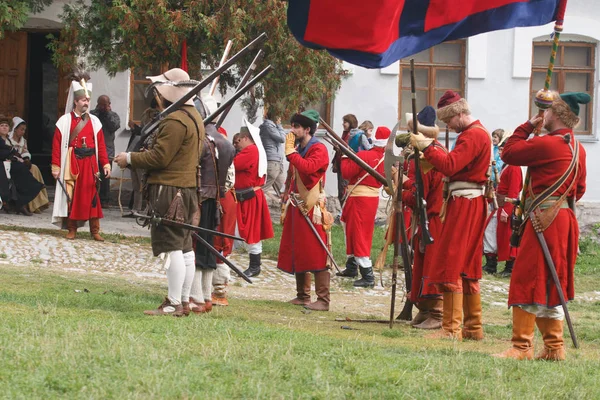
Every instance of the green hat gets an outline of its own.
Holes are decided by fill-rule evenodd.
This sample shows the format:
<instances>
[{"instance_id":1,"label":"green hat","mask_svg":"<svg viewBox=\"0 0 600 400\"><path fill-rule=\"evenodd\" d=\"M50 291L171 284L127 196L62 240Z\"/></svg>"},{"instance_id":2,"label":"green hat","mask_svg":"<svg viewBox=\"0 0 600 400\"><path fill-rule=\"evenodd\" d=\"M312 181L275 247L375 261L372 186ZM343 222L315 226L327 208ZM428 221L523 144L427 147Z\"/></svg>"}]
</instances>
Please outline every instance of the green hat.
<instances>
[{"instance_id":1,"label":"green hat","mask_svg":"<svg viewBox=\"0 0 600 400\"><path fill-rule=\"evenodd\" d=\"M291 123L295 122L305 127L315 127L319 122L320 117L318 112L314 110L305 110L307 111L293 115L291 119Z\"/></svg>"},{"instance_id":2,"label":"green hat","mask_svg":"<svg viewBox=\"0 0 600 400\"><path fill-rule=\"evenodd\" d=\"M561 99L566 103L574 114L578 116L580 111L580 104L588 104L591 100L591 96L586 93L580 92L572 92L560 94Z\"/></svg>"}]
</instances>

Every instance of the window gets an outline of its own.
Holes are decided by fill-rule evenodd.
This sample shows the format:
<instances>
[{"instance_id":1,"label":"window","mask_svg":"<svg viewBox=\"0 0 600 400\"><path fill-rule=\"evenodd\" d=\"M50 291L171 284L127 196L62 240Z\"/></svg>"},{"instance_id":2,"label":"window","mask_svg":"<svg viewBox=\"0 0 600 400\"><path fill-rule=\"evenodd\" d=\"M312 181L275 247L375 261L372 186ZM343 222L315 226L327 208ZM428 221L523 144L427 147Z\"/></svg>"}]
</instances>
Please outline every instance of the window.
<instances>
[{"instance_id":1,"label":"window","mask_svg":"<svg viewBox=\"0 0 600 400\"><path fill-rule=\"evenodd\" d=\"M410 66L410 58L414 58L415 68L416 104L417 112L427 105L431 105L435 108L440 97L448 90L452 90L464 97L466 68L465 69L466 40L448 41L421 52L409 58L401 60L400 65L398 119L405 128L405 113L412 112ZM438 121L439 127L445 127L442 121Z\"/></svg>"},{"instance_id":2,"label":"window","mask_svg":"<svg viewBox=\"0 0 600 400\"><path fill-rule=\"evenodd\" d=\"M152 82L145 77L148 76L155 76L166 70L166 68L139 72L132 68L131 70L130 89L130 102L129 119L139 124L143 113L150 105L151 99L147 99L145 96L145 91Z\"/></svg>"},{"instance_id":3,"label":"window","mask_svg":"<svg viewBox=\"0 0 600 400\"><path fill-rule=\"evenodd\" d=\"M592 101L586 105L581 105L579 115L581 122L576 128L576 134L592 134L592 118L594 87L595 65L595 45L591 43L579 42L562 42L557 51L550 89L560 93L569 92L585 92L592 96ZM548 41L533 43L533 58L532 73L530 81L530 116L538 111L534 103L536 93L544 87L552 43Z\"/></svg>"}]
</instances>

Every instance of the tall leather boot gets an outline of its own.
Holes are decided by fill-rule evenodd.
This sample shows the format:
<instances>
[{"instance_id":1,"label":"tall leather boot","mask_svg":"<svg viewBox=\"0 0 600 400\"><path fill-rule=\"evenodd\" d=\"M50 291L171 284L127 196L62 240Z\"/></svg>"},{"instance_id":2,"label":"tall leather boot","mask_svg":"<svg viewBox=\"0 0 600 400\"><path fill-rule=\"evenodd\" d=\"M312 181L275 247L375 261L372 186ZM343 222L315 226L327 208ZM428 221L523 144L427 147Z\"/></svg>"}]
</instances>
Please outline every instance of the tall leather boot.
<instances>
[{"instance_id":1,"label":"tall leather boot","mask_svg":"<svg viewBox=\"0 0 600 400\"><path fill-rule=\"evenodd\" d=\"M375 279L372 267L367 268L359 267L361 275L361 279L354 282L353 285L355 287L374 287L375 281Z\"/></svg>"},{"instance_id":2,"label":"tall leather boot","mask_svg":"<svg viewBox=\"0 0 600 400\"><path fill-rule=\"evenodd\" d=\"M563 335L563 321L554 319L544 318L537 317L535 321L542 335L544 343L544 349L535 358L536 360L557 361L562 361L566 359Z\"/></svg>"},{"instance_id":3,"label":"tall leather boot","mask_svg":"<svg viewBox=\"0 0 600 400\"><path fill-rule=\"evenodd\" d=\"M419 302L415 304L416 308L419 310L417 314L415 316L409 323L409 325L414 326L420 324L429 318L430 306L430 301L428 300L424 300L426 301Z\"/></svg>"},{"instance_id":4,"label":"tall leather boot","mask_svg":"<svg viewBox=\"0 0 600 400\"><path fill-rule=\"evenodd\" d=\"M90 229L90 233L92 237L95 241L99 241L102 242L105 240L99 235L100 229L100 225L99 218L91 218L89 221Z\"/></svg>"},{"instance_id":5,"label":"tall leather boot","mask_svg":"<svg viewBox=\"0 0 600 400\"><path fill-rule=\"evenodd\" d=\"M305 306L305 308L310 310L317 311L329 311L330 295L330 274L328 270L323 271L315 272L315 289L317 296L317 300Z\"/></svg>"},{"instance_id":6,"label":"tall leather boot","mask_svg":"<svg viewBox=\"0 0 600 400\"><path fill-rule=\"evenodd\" d=\"M78 227L76 221L69 218L67 218L67 223L66 223L68 231L67 236L66 234L66 239L70 240L74 240L75 239Z\"/></svg>"},{"instance_id":7,"label":"tall leather boot","mask_svg":"<svg viewBox=\"0 0 600 400\"><path fill-rule=\"evenodd\" d=\"M420 324L413 325L413 327L418 329L433 330L440 329L442 328L443 310L443 303L442 299L432 299L428 300L429 314L428 318Z\"/></svg>"},{"instance_id":8,"label":"tall leather boot","mask_svg":"<svg viewBox=\"0 0 600 400\"><path fill-rule=\"evenodd\" d=\"M486 263L482 268L483 272L487 273L488 274L495 274L497 271L497 255L495 254L485 254L486 262Z\"/></svg>"},{"instance_id":9,"label":"tall leather boot","mask_svg":"<svg viewBox=\"0 0 600 400\"><path fill-rule=\"evenodd\" d=\"M532 360L534 355L533 344L534 332L536 316L523 310L520 307L512 306L513 316L513 326L512 347L501 353L493 354L492 357L503 358L510 358L518 360Z\"/></svg>"},{"instance_id":10,"label":"tall leather boot","mask_svg":"<svg viewBox=\"0 0 600 400\"><path fill-rule=\"evenodd\" d=\"M261 271L261 254L249 254L249 268L244 271L243 273L248 277L254 277L259 275Z\"/></svg>"},{"instance_id":11,"label":"tall leather boot","mask_svg":"<svg viewBox=\"0 0 600 400\"><path fill-rule=\"evenodd\" d=\"M463 339L476 340L476 341L483 340L484 334L482 324L482 316L481 297L480 293L475 294L463 294L464 327L462 333Z\"/></svg>"},{"instance_id":12,"label":"tall leather boot","mask_svg":"<svg viewBox=\"0 0 600 400\"><path fill-rule=\"evenodd\" d=\"M336 276L347 277L354 278L358 276L358 265L354 257L353 256L347 258L346 265L345 269L341 272L336 273Z\"/></svg>"},{"instance_id":13,"label":"tall leather boot","mask_svg":"<svg viewBox=\"0 0 600 400\"><path fill-rule=\"evenodd\" d=\"M443 338L457 340L462 340L462 332L461 327L463 312L463 293L447 292L443 292L443 307L442 330L426 337L431 338Z\"/></svg>"},{"instance_id":14,"label":"tall leather boot","mask_svg":"<svg viewBox=\"0 0 600 400\"><path fill-rule=\"evenodd\" d=\"M514 263L514 259L510 259L506 261L504 270L500 273L500 276L503 277L507 278L511 277L512 272Z\"/></svg>"},{"instance_id":15,"label":"tall leather boot","mask_svg":"<svg viewBox=\"0 0 600 400\"><path fill-rule=\"evenodd\" d=\"M311 274L309 273L296 273L295 276L296 280L297 296L288 302L295 305L300 305L305 306L311 303Z\"/></svg>"}]
</instances>

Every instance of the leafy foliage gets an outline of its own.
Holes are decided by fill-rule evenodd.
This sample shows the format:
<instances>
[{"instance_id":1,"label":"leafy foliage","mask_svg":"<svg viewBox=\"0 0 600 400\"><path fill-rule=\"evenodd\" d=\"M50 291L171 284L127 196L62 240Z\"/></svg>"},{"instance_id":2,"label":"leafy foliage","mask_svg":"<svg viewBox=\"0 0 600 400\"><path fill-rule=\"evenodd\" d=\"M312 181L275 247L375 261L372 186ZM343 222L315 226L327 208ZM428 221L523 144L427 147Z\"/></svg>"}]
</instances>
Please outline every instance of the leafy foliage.
<instances>
[{"instance_id":1,"label":"leafy foliage","mask_svg":"<svg viewBox=\"0 0 600 400\"><path fill-rule=\"evenodd\" d=\"M275 69L262 82L262 90L255 90L243 103L248 111L257 108L257 102L263 102L285 117L298 109L299 104L320 101L325 93L334 93L339 86L342 73L341 63L325 52L317 52L300 46L290 33L286 23L287 4L280 0L229 0L225 1L203 0L93 0L89 2L79 1L66 5L61 16L64 26L60 39L54 42L55 60L59 67L70 65L74 58L85 56L93 68L104 67L111 75L132 67L144 71L156 71L167 64L171 67L181 65L180 53L183 40L187 39L189 71L192 78L202 77L202 67L217 67L227 40L233 40L232 55L261 33L266 32L269 38L263 48L265 55L258 70L270 63ZM223 94L228 87L235 87L241 75L230 72L221 76L220 89ZM255 55L250 54L239 63L238 71L245 71Z\"/></svg>"},{"instance_id":2,"label":"leafy foliage","mask_svg":"<svg viewBox=\"0 0 600 400\"><path fill-rule=\"evenodd\" d=\"M53 0L13 0L9 1L0 1L0 39L4 38L4 30L12 31L20 29L25 23L30 13L36 13L42 11L43 8L51 4Z\"/></svg>"}]
</instances>

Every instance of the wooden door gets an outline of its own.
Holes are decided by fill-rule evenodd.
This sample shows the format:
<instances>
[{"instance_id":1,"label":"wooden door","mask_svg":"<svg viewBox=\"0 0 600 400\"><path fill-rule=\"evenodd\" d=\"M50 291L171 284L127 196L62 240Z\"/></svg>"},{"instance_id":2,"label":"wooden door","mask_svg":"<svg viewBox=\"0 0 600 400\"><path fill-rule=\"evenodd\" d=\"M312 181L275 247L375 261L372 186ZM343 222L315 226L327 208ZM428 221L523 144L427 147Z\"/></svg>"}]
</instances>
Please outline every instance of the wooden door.
<instances>
[{"instance_id":1,"label":"wooden door","mask_svg":"<svg viewBox=\"0 0 600 400\"><path fill-rule=\"evenodd\" d=\"M5 32L5 38L0 41L0 113L9 116L25 116L25 105L26 95L25 91L27 71L27 32Z\"/></svg>"},{"instance_id":2,"label":"wooden door","mask_svg":"<svg viewBox=\"0 0 600 400\"><path fill-rule=\"evenodd\" d=\"M59 73L58 91L57 114L57 118L59 118L65 114L66 104L68 94L70 87L71 81L68 77L70 72L61 70Z\"/></svg>"}]
</instances>

